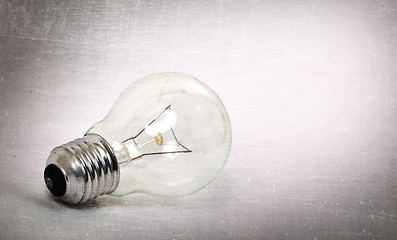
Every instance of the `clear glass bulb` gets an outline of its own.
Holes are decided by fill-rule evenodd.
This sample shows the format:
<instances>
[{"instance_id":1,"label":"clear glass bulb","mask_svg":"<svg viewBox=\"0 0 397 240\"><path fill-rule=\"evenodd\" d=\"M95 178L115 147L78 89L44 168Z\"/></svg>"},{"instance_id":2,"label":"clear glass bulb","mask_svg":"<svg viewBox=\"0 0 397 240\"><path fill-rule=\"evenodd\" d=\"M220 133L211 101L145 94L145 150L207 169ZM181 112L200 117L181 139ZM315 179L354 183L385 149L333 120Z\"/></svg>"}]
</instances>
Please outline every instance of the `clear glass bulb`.
<instances>
[{"instance_id":1,"label":"clear glass bulb","mask_svg":"<svg viewBox=\"0 0 397 240\"><path fill-rule=\"evenodd\" d=\"M201 82L187 75L176 73L162 73L148 76L133 83L120 95L108 115L101 121L93 125L87 132L87 136L100 135L110 147L110 156L114 155L117 162L115 167L119 169L119 181L117 186L107 192L118 197L136 192L165 196L177 196L186 195L200 190L212 181L219 173L223 167L230 151L231 141L231 127L228 115L224 106L215 92ZM50 156L47 165L54 164L59 168L59 149L56 158ZM54 179L45 177L48 189L54 185ZM106 175L104 171L93 171L93 175ZM91 149L96 143L91 144L87 139L87 149ZM100 168L103 164L98 162L92 169ZM76 153L76 147L68 147ZM91 185L97 184L93 181ZM97 183L99 189L100 181Z\"/></svg>"}]
</instances>

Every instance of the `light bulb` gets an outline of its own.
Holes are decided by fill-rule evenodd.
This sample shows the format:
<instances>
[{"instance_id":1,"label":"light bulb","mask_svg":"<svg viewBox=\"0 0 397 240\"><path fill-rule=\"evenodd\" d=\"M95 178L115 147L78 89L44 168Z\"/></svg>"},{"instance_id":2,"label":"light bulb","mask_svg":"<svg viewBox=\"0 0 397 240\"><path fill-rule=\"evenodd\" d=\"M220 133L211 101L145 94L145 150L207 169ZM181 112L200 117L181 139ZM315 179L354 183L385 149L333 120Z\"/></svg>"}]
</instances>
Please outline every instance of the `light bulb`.
<instances>
[{"instance_id":1,"label":"light bulb","mask_svg":"<svg viewBox=\"0 0 397 240\"><path fill-rule=\"evenodd\" d=\"M65 202L73 204L82 203L104 194L110 194L114 196L122 196L134 193L144 193L170 197L181 196L193 193L201 189L207 185L219 174L225 163L229 153L231 144L231 127L228 115L223 104L215 92L201 82L187 75L176 73L162 73L148 76L135 82L122 92L107 116L101 121L93 125L83 137L57 147L53 149L48 157L44 174L44 179L47 187L53 195Z\"/></svg>"}]
</instances>

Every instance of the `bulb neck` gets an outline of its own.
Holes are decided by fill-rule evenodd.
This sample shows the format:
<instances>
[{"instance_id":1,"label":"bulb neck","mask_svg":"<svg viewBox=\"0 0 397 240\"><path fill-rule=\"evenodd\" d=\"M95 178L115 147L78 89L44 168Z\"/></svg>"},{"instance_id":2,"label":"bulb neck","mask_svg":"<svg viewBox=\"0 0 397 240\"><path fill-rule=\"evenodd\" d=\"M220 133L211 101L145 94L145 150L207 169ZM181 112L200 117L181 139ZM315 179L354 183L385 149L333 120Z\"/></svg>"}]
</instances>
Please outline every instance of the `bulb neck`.
<instances>
[{"instance_id":1,"label":"bulb neck","mask_svg":"<svg viewBox=\"0 0 397 240\"><path fill-rule=\"evenodd\" d=\"M111 145L101 136L90 132L83 137L57 147L52 150L47 160L44 175L44 179L47 187L54 196L67 203L74 204L82 203L107 193L115 191L119 184L120 178L119 166Z\"/></svg>"}]
</instances>

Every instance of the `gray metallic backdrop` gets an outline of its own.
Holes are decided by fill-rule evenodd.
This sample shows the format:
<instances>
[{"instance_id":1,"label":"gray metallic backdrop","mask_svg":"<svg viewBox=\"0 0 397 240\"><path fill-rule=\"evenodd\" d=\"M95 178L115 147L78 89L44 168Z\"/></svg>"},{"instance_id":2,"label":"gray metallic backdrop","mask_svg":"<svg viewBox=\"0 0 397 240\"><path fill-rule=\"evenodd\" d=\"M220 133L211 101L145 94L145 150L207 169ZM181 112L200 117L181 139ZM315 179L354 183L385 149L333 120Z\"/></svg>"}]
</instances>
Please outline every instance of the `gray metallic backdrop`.
<instances>
[{"instance_id":1,"label":"gray metallic backdrop","mask_svg":"<svg viewBox=\"0 0 397 240\"><path fill-rule=\"evenodd\" d=\"M10 1L0 0L0 143L1 156L0 179L0 239L312 239L396 239L397 232L397 2L384 0L364 1L253 1L222 0L218 1L124 1ZM45 161L52 148L81 136L94 123L104 117L121 91L133 81L151 73L175 71L189 74L205 82L219 94L229 112L233 128L233 143L230 157L221 175L209 186L196 194L182 198L168 199L137 194L124 198L102 197L81 207L70 207L53 200L47 192L42 177Z\"/></svg>"}]
</instances>

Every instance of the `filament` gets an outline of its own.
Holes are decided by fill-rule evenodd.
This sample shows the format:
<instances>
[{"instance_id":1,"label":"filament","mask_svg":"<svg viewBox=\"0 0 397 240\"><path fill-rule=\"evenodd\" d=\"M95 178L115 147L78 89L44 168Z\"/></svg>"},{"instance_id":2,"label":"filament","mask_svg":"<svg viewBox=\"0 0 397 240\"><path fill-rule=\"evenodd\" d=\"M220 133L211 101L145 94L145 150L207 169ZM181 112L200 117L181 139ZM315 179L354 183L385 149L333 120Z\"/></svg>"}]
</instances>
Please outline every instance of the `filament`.
<instances>
[{"instance_id":1,"label":"filament","mask_svg":"<svg viewBox=\"0 0 397 240\"><path fill-rule=\"evenodd\" d=\"M164 144L163 134L159 133L159 132L149 140L145 142L142 144L137 144L135 140L138 136L139 136L145 131L147 127L152 125L157 119L159 119L162 114L168 110L171 109L171 105L168 105L158 116L148 123L148 125L138 132L135 136L128 138L121 143L125 143L132 140L140 147L140 148L144 146L153 142L157 142L156 143L158 146L167 145L172 145L170 144ZM139 159L143 157L144 156L154 155L167 154L184 153L188 153L192 152L192 151L181 143L176 136L175 132L172 126L170 124L170 129L173 136L176 142L175 146L180 146L183 150L172 151L158 152L153 152L143 153L138 156L131 159L129 160L131 161ZM127 163L126 162L128 161L124 161L120 163L119 164Z\"/></svg>"}]
</instances>

